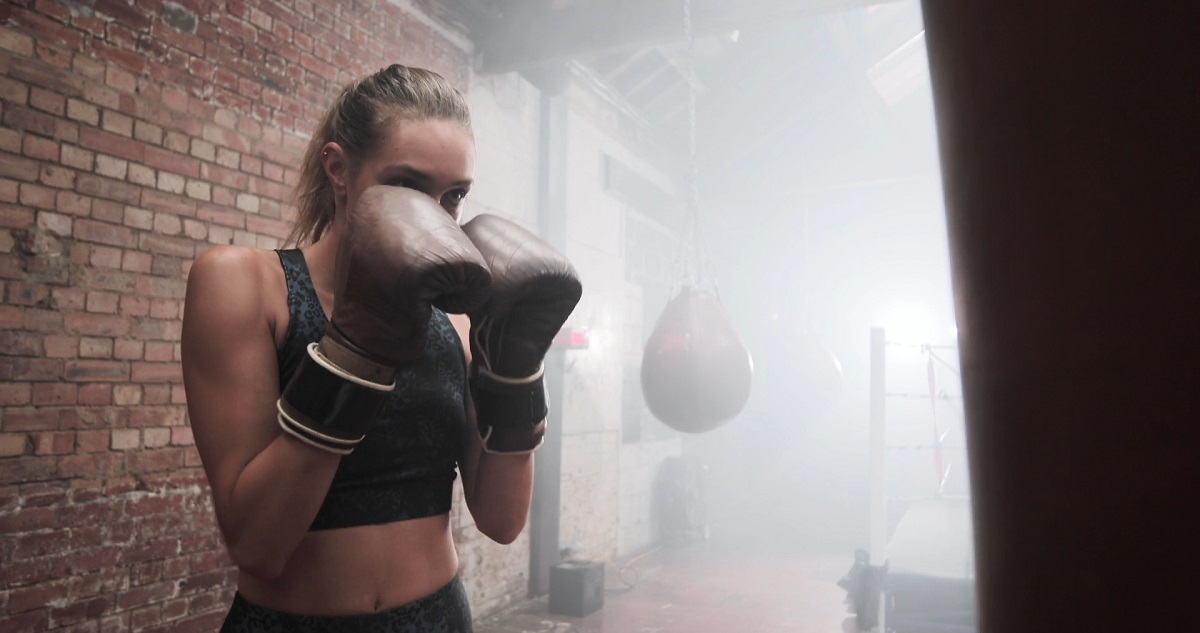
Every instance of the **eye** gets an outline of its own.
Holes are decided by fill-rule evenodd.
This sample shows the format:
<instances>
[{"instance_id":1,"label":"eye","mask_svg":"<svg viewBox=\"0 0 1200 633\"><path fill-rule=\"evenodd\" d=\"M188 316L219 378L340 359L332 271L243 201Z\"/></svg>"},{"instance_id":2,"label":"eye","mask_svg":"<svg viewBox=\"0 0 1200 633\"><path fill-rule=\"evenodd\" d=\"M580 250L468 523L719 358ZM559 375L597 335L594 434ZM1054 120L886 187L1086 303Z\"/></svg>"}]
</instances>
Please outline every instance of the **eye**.
<instances>
[{"instance_id":1,"label":"eye","mask_svg":"<svg viewBox=\"0 0 1200 633\"><path fill-rule=\"evenodd\" d=\"M387 182L386 184L390 186L413 189L417 189L417 187L413 181L407 178L402 177L398 177Z\"/></svg>"},{"instance_id":2,"label":"eye","mask_svg":"<svg viewBox=\"0 0 1200 633\"><path fill-rule=\"evenodd\" d=\"M468 195L468 190L464 189L455 189L444 194L442 203L455 204L461 203Z\"/></svg>"}]
</instances>

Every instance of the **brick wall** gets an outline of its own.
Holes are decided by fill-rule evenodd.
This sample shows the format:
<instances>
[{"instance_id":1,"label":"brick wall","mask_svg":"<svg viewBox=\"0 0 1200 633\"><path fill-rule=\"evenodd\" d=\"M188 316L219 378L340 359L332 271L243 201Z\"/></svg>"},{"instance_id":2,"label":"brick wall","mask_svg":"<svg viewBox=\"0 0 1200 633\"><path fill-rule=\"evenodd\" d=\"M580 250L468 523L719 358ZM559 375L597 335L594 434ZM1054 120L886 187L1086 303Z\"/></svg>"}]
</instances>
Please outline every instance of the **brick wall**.
<instances>
[{"instance_id":1,"label":"brick wall","mask_svg":"<svg viewBox=\"0 0 1200 633\"><path fill-rule=\"evenodd\" d=\"M178 345L186 271L194 257L214 243L274 247L289 227L287 201L307 134L339 86L353 77L395 61L433 68L465 89L470 79L465 38L419 13L412 2L311 0L16 0L0 7L0 368L0 630L167 631L214 630L231 596L233 575L222 547L185 414Z\"/></svg>"}]
</instances>

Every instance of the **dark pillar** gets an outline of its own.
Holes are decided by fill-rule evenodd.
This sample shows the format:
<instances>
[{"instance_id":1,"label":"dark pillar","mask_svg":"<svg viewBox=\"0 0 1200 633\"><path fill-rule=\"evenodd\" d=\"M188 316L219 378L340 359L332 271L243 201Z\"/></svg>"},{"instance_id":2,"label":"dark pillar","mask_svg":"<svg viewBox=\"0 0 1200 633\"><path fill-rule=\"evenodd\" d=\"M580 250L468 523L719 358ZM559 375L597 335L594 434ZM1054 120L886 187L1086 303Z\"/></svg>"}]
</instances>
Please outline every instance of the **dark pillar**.
<instances>
[{"instance_id":1,"label":"dark pillar","mask_svg":"<svg viewBox=\"0 0 1200 633\"><path fill-rule=\"evenodd\" d=\"M549 593L549 568L560 562L559 525L561 510L561 481L563 380L565 353L559 349L552 349L545 359L546 388L550 406L546 436L535 458L535 472L530 524L531 543L529 593L534 596ZM540 236L560 251L564 251L567 214L567 178L568 104L564 92L569 83L569 72L564 66L527 70L525 76L541 90L539 158L539 189L538 228Z\"/></svg>"},{"instance_id":2,"label":"dark pillar","mask_svg":"<svg viewBox=\"0 0 1200 633\"><path fill-rule=\"evenodd\" d=\"M924 0L924 11L942 158L965 389L975 522L981 632L1172 631L1194 626L1200 469L1200 206L1198 199L1197 27L1192 11L1172 2L1012 2L1008 0Z\"/></svg>"}]
</instances>

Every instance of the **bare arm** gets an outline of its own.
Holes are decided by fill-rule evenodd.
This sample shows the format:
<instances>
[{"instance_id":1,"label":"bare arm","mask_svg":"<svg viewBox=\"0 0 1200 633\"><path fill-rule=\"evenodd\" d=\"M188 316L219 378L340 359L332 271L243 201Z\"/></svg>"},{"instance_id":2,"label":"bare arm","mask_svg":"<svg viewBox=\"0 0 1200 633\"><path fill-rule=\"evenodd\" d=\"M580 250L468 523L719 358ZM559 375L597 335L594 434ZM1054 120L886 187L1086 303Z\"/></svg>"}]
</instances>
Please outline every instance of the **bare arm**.
<instances>
[{"instance_id":1,"label":"bare arm","mask_svg":"<svg viewBox=\"0 0 1200 633\"><path fill-rule=\"evenodd\" d=\"M246 573L268 579L279 575L318 511L338 465L339 456L309 447L281 432L276 420L276 404L280 391L275 345L264 296L268 294L262 273L262 253L237 247L216 247L199 257L189 273L182 338L183 370L190 419L194 436L212 491L218 522L234 562Z\"/></svg>"},{"instance_id":2,"label":"bare arm","mask_svg":"<svg viewBox=\"0 0 1200 633\"><path fill-rule=\"evenodd\" d=\"M474 405L468 389L465 395L468 420L465 429L464 454L460 461L465 500L478 529L494 541L504 544L512 543L525 527L531 503L534 466L534 454L500 454L484 452L477 430ZM468 368L471 361L468 339L469 318L459 315L451 315L451 319L463 342Z\"/></svg>"}]
</instances>

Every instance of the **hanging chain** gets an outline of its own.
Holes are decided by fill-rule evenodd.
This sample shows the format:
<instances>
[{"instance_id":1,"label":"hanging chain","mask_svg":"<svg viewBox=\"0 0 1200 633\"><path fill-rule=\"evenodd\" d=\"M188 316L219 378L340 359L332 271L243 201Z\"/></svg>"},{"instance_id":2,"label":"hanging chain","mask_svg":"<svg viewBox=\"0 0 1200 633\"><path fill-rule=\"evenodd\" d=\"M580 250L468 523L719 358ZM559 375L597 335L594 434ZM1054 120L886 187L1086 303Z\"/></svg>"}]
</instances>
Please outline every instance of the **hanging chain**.
<instances>
[{"instance_id":1,"label":"hanging chain","mask_svg":"<svg viewBox=\"0 0 1200 633\"><path fill-rule=\"evenodd\" d=\"M697 145L697 81L695 58L695 37L692 12L692 0L683 0L683 26L686 43L684 70L687 92L687 167L685 178L687 188L684 215L684 224L675 274L672 283L682 280L686 286L701 288L707 283L712 285L715 292L715 278L712 261L708 254L700 227Z\"/></svg>"}]
</instances>

